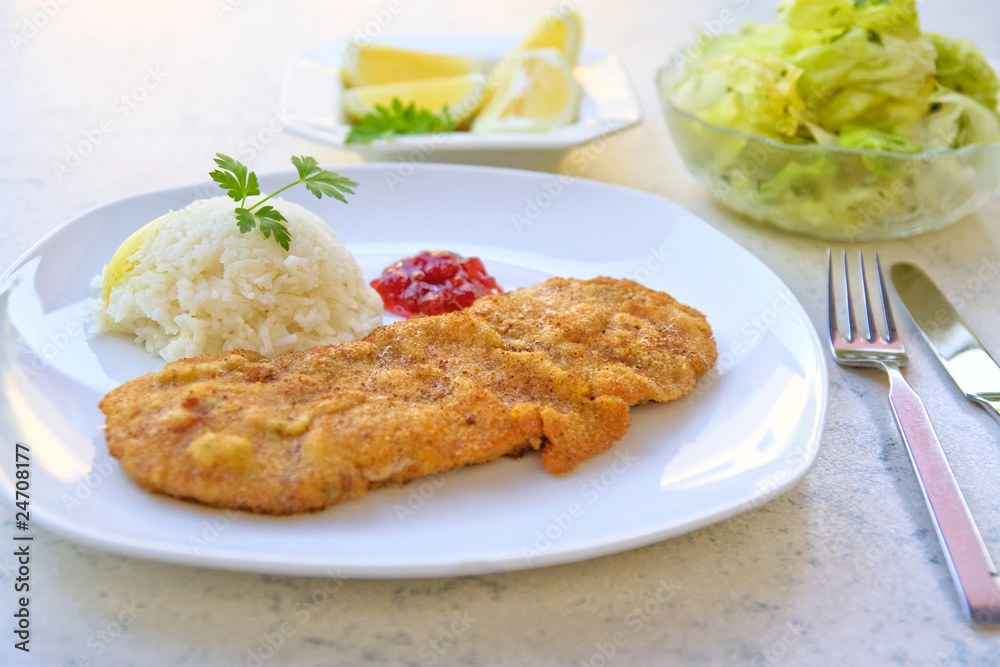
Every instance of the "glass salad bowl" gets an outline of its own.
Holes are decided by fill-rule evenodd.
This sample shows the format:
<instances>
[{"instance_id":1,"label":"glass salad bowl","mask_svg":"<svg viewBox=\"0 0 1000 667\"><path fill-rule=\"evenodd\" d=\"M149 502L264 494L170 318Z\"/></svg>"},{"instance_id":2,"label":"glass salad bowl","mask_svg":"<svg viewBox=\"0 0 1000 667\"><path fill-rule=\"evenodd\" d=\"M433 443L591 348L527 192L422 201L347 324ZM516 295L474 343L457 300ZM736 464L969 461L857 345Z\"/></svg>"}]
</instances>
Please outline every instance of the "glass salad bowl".
<instances>
[{"instance_id":1,"label":"glass salad bowl","mask_svg":"<svg viewBox=\"0 0 1000 667\"><path fill-rule=\"evenodd\" d=\"M1000 144L966 146L961 148L918 153L902 153L811 144L795 145L710 124L678 106L671 95L684 73L682 55L658 71L656 82L660 100L673 139L689 171L725 206L752 219L787 231L838 241L871 241L906 237L946 227L983 206L1000 187Z\"/></svg>"}]
</instances>

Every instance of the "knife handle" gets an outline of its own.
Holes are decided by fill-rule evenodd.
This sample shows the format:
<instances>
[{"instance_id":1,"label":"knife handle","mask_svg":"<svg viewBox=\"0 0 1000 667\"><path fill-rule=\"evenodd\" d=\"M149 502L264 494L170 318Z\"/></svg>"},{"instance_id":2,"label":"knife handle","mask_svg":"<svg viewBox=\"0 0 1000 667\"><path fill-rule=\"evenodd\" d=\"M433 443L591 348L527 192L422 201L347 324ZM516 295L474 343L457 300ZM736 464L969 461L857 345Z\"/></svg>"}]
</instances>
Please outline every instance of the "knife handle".
<instances>
[{"instance_id":1,"label":"knife handle","mask_svg":"<svg viewBox=\"0 0 1000 667\"><path fill-rule=\"evenodd\" d=\"M922 401L894 364L886 365L890 380L890 403L896 422L914 468L954 581L971 619L978 623L1000 623L1000 590L996 578L996 570L945 455Z\"/></svg>"},{"instance_id":2,"label":"knife handle","mask_svg":"<svg viewBox=\"0 0 1000 667\"><path fill-rule=\"evenodd\" d=\"M1000 423L1000 399L992 398L979 394L968 394L968 397L980 405L995 419Z\"/></svg>"}]
</instances>

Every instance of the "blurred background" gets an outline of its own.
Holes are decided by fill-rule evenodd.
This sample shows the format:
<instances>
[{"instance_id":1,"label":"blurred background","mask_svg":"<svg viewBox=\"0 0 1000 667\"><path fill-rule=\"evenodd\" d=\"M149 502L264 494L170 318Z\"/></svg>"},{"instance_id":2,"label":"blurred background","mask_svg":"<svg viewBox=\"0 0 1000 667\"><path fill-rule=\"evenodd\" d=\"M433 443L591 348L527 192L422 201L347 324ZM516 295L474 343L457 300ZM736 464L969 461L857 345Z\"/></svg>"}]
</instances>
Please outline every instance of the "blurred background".
<instances>
[{"instance_id":1,"label":"blurred background","mask_svg":"<svg viewBox=\"0 0 1000 667\"><path fill-rule=\"evenodd\" d=\"M283 134L279 95L285 64L296 52L313 45L362 35L459 32L521 35L554 4L548 0L508 0L496 3L453 2L266 0L175 0L169 4L120 0L6 0L0 4L0 32L4 40L0 58L0 208L9 222L0 228L0 265L7 266L56 225L91 207L132 194L205 180L214 152L230 153L256 170L285 169L290 153L308 152L327 164L357 161L357 156ZM773 20L773 0L713 0L692 4L675 1L620 4L607 0L572 1L584 20L584 44L613 51L625 65L641 101L646 122L606 143L601 159L564 160L561 171L657 192L684 205L691 203L693 186L672 148L653 87L654 72L676 51L694 42L694 30L732 30L745 20ZM919 1L922 28L1000 47L1000 3L985 0ZM666 168L652 171L636 154L659 156ZM73 156L80 143L93 145L87 156Z\"/></svg>"}]
</instances>

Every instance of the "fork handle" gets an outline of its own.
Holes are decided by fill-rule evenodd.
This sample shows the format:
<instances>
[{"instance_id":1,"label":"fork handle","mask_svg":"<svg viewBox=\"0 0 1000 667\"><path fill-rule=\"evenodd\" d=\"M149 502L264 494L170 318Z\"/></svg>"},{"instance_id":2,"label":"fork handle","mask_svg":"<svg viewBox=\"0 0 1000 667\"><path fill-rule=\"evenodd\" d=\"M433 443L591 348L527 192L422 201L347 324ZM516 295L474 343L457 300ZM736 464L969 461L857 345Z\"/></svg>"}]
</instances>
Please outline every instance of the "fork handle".
<instances>
[{"instance_id":1,"label":"fork handle","mask_svg":"<svg viewBox=\"0 0 1000 667\"><path fill-rule=\"evenodd\" d=\"M1000 623L1000 590L996 578L996 570L945 455L922 401L893 363L885 367L890 379L890 402L897 425L916 473L956 586L971 619L978 623Z\"/></svg>"}]
</instances>

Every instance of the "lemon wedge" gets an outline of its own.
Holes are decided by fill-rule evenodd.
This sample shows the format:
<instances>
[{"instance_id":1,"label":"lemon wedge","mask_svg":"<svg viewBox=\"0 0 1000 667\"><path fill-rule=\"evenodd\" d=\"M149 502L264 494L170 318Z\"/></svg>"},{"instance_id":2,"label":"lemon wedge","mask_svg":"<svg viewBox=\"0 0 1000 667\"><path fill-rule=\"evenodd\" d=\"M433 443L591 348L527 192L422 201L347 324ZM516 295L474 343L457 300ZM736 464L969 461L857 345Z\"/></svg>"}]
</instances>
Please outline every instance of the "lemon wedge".
<instances>
[{"instance_id":1,"label":"lemon wedge","mask_svg":"<svg viewBox=\"0 0 1000 667\"><path fill-rule=\"evenodd\" d=\"M476 118L471 129L478 133L503 132L549 131L572 123L577 117L581 96L580 86L573 76L572 69L562 52L554 48L543 48L516 52L504 70L497 76L492 96Z\"/></svg>"},{"instance_id":2,"label":"lemon wedge","mask_svg":"<svg viewBox=\"0 0 1000 667\"><path fill-rule=\"evenodd\" d=\"M558 7L548 11L543 19L537 23L508 56L509 57L521 51L548 48L555 48L563 54L570 66L576 66L583 32L582 21L577 13L573 9L566 7Z\"/></svg>"},{"instance_id":3,"label":"lemon wedge","mask_svg":"<svg viewBox=\"0 0 1000 667\"><path fill-rule=\"evenodd\" d=\"M485 68L481 60L468 57L415 51L374 44L353 46L346 51L341 67L341 74L345 87L351 87L388 84L409 81L466 75L481 71Z\"/></svg>"},{"instance_id":4,"label":"lemon wedge","mask_svg":"<svg viewBox=\"0 0 1000 667\"><path fill-rule=\"evenodd\" d=\"M113 255L106 268L103 276L102 289L104 304L108 304L112 288L124 280L126 275L134 269L136 262L128 260L139 248L145 239L151 234L155 234L158 223L166 217L165 215L148 223L131 234L118 248Z\"/></svg>"},{"instance_id":5,"label":"lemon wedge","mask_svg":"<svg viewBox=\"0 0 1000 667\"><path fill-rule=\"evenodd\" d=\"M485 133L503 131L545 131L571 123L576 119L580 98L580 87L572 76L572 69L577 63L583 31L581 18L572 8L558 7L549 11L510 52L501 59L490 72L488 94L481 113L471 128L473 132ZM556 85L551 89L545 88L548 83Z\"/></svg>"},{"instance_id":6,"label":"lemon wedge","mask_svg":"<svg viewBox=\"0 0 1000 667\"><path fill-rule=\"evenodd\" d=\"M354 122L360 121L366 114L374 112L376 104L389 108L394 98L398 98L406 105L413 103L419 108L427 109L440 115L446 105L452 120L457 130L467 126L481 106L486 90L486 77L478 72L464 75L387 84L356 87L344 90L342 102L345 113Z\"/></svg>"}]
</instances>

